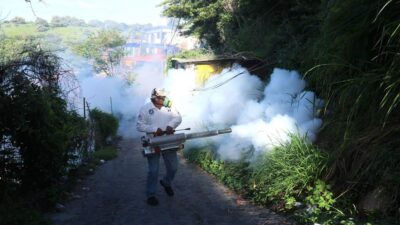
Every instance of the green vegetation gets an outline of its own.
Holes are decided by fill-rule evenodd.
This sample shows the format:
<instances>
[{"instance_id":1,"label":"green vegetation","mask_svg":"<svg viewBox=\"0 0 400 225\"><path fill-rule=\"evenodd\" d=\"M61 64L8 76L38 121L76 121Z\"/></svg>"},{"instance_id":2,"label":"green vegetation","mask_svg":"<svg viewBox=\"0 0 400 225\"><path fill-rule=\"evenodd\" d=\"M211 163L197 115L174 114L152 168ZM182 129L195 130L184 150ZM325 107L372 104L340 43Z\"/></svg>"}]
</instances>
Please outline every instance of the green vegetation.
<instances>
[{"instance_id":1,"label":"green vegetation","mask_svg":"<svg viewBox=\"0 0 400 225\"><path fill-rule=\"evenodd\" d=\"M38 38L53 37L60 38L62 42L68 46L71 46L83 40L81 39L91 33L95 32L99 30L99 28L91 27L74 26L60 27L48 28L50 29L40 32L40 26L34 23L27 23L25 24L2 24L0 28L5 35L10 38L19 38L23 39L31 37L40 37Z\"/></svg>"},{"instance_id":2,"label":"green vegetation","mask_svg":"<svg viewBox=\"0 0 400 225\"><path fill-rule=\"evenodd\" d=\"M9 148L10 154L16 151L22 156L21 160L15 159L14 163L23 165L17 174L2 174L2 180L19 180L23 190L31 192L44 187L53 185L64 172L68 159L68 151L72 150L74 146L79 146L86 136L85 121L75 113L68 111L65 100L60 97L61 93L58 84L60 78L68 75L61 67L60 60L57 56L38 47L36 43L22 43L18 47L18 42L10 40L0 41L0 50L2 57L0 62L1 84L0 95L2 120L1 121L1 131L2 143L10 143L19 149ZM3 160L9 160L6 156Z\"/></svg>"},{"instance_id":3,"label":"green vegetation","mask_svg":"<svg viewBox=\"0 0 400 225\"><path fill-rule=\"evenodd\" d=\"M97 160L111 160L115 158L116 158L118 153L116 148L111 146L107 146L107 147L102 148L95 151L93 155L93 157Z\"/></svg>"},{"instance_id":4,"label":"green vegetation","mask_svg":"<svg viewBox=\"0 0 400 225\"><path fill-rule=\"evenodd\" d=\"M327 170L326 166L329 159L326 151L317 148L309 143L305 138L301 138L293 135L291 143L284 144L270 151L263 154L256 158L256 162L250 161L254 159L243 157L241 161L231 162L222 160L218 158L218 154L214 151L214 146L210 146L203 148L186 149L183 154L190 162L198 164L201 168L213 175L230 188L245 197L250 199L259 204L267 206L277 211L284 212L291 212L293 219L303 224L312 224L316 223L328 225L341 224L390 224L394 221L380 221L372 223L367 223L355 220L348 214L338 208L344 207L342 197L335 198L330 185L319 179ZM369 218L370 222L377 218Z\"/></svg>"},{"instance_id":5,"label":"green vegetation","mask_svg":"<svg viewBox=\"0 0 400 225\"><path fill-rule=\"evenodd\" d=\"M114 159L118 156L118 152L117 148L113 145L109 145L96 149L91 158L88 162L88 164L79 168L80 172L80 173L87 174L93 174L93 173L97 166L101 165L103 161L108 161ZM72 179L76 179L77 175L74 175Z\"/></svg>"},{"instance_id":6,"label":"green vegetation","mask_svg":"<svg viewBox=\"0 0 400 225\"><path fill-rule=\"evenodd\" d=\"M247 191L249 179L250 171L249 167L249 163L245 161L237 162L227 162L218 159L216 153L212 151L213 147L214 146L210 146L210 148L200 149L188 149L184 151L184 155L189 161L197 164L201 166L204 170L217 177L225 184L234 190L243 193Z\"/></svg>"},{"instance_id":7,"label":"green vegetation","mask_svg":"<svg viewBox=\"0 0 400 225\"><path fill-rule=\"evenodd\" d=\"M272 151L257 159L254 166L253 179L254 188L253 191L257 193L254 199L258 202L265 204L269 202L278 203L284 199L291 198L299 198L314 182L318 180L322 173L326 170L325 166L328 158L327 153L309 144L306 139L293 136L290 143L281 146L276 148ZM287 207L291 208L293 204L286 202Z\"/></svg>"},{"instance_id":8,"label":"green vegetation","mask_svg":"<svg viewBox=\"0 0 400 225\"><path fill-rule=\"evenodd\" d=\"M37 27L35 24L31 23L29 24L20 24L16 25L12 24L4 24L1 26L3 33L8 34L6 35L12 38L13 37L22 37L33 36L38 35Z\"/></svg>"},{"instance_id":9,"label":"green vegetation","mask_svg":"<svg viewBox=\"0 0 400 225\"><path fill-rule=\"evenodd\" d=\"M4 225L23 224L31 225L51 223L42 217L44 213L66 198L65 190L74 183L74 179L81 173L85 174L102 160L111 160L117 156L117 149L110 145L115 143L118 121L114 116L96 109L90 112L90 122L67 107L66 94L62 90L61 81L71 84L75 81L72 73L66 69L61 59L54 50L75 46L92 33L100 29L96 27L89 27L72 18L66 21L61 18L50 23L39 18L33 23L25 21L21 18L15 18L11 21L0 24L0 156L0 224ZM94 132L96 151L92 152L92 136ZM77 164L82 161L82 165Z\"/></svg>"},{"instance_id":10,"label":"green vegetation","mask_svg":"<svg viewBox=\"0 0 400 225\"><path fill-rule=\"evenodd\" d=\"M42 44L36 40L5 38L0 40L0 112L1 116L0 125L0 224L47 224L42 216L42 212L52 207L63 198L62 189L66 177L70 177L70 173L77 169L73 162L77 157L84 161L88 160L91 155L89 151L89 123L74 111L68 110L66 101L60 87L60 80L72 79L71 74L62 67L61 60L57 55L50 51L42 48ZM118 120L111 115L96 109L91 112L92 120L95 124L95 135L98 146L110 145L115 137L118 127ZM116 156L116 150L110 147L98 151L94 155L95 160L103 159L108 160Z\"/></svg>"},{"instance_id":11,"label":"green vegetation","mask_svg":"<svg viewBox=\"0 0 400 225\"><path fill-rule=\"evenodd\" d=\"M115 30L102 30L94 34L90 34L86 40L75 47L74 50L77 54L87 58L93 60L93 66L96 72L102 72L111 77L114 73L114 67L119 65L121 59L125 54L124 46L126 42L126 38L119 32Z\"/></svg>"},{"instance_id":12,"label":"green vegetation","mask_svg":"<svg viewBox=\"0 0 400 225\"><path fill-rule=\"evenodd\" d=\"M210 48L218 54L240 54L250 57L263 59L267 59L271 62L275 62L280 59L279 55L296 51L302 52L301 44L305 41L305 36L311 35L318 30L318 14L321 1L311 0L292 0L288 1L256 0L235 0L231 1L219 0L203 1L165 0L163 4L166 8L163 13L166 16L180 18L184 21L181 25L184 34L196 35L204 45Z\"/></svg>"},{"instance_id":13,"label":"green vegetation","mask_svg":"<svg viewBox=\"0 0 400 225\"><path fill-rule=\"evenodd\" d=\"M49 35L53 35L61 38L61 40L65 43L69 45L72 45L77 43L86 37L90 34L95 32L98 31L98 28L83 27L73 26L69 26L67 27L57 27L50 30L45 34Z\"/></svg>"},{"instance_id":14,"label":"green vegetation","mask_svg":"<svg viewBox=\"0 0 400 225\"><path fill-rule=\"evenodd\" d=\"M115 139L119 125L119 123L118 119L114 116L108 113L106 113L96 108L90 111L90 116L93 121L94 121L95 125L95 135L96 149L111 144L111 141Z\"/></svg>"},{"instance_id":15,"label":"green vegetation","mask_svg":"<svg viewBox=\"0 0 400 225\"><path fill-rule=\"evenodd\" d=\"M76 150L85 151L83 147L87 138L87 128L85 120L74 112L68 110L66 102L62 97L59 82L61 78L68 79L68 71L62 69L60 59L53 53L43 49L36 42L10 39L2 39L0 43L0 112L1 116L0 125L1 148L0 155L0 207L1 217L13 224L13 221L9 213L21 211L25 217L16 217L14 224L36 224L40 223L37 211L45 208L52 207L57 202L57 187L62 178L67 172L69 160ZM12 211L3 210L8 208Z\"/></svg>"},{"instance_id":16,"label":"green vegetation","mask_svg":"<svg viewBox=\"0 0 400 225\"><path fill-rule=\"evenodd\" d=\"M324 125L321 131L317 145L328 153L330 160L324 161L323 170L318 177L313 177L311 186L300 191L300 196L306 196L310 188L316 195L320 194L329 203L333 197L343 213L356 217L368 217L372 215L379 215L400 221L400 198L398 194L400 189L400 155L397 149L400 145L399 113L400 91L399 61L400 43L400 18L398 1L350 0L322 1L310 0L282 1L236 0L230 1L220 0L204 1L164 0L164 15L181 19L184 32L199 37L204 45L217 54L236 54L265 61L271 66L298 70L304 74L310 89L314 90L326 103L323 113ZM287 177L279 177L282 187L286 187ZM289 195L284 205L291 205L294 201ZM322 194L326 188L334 195ZM331 186L320 185L318 179ZM315 202L311 196L307 201ZM377 205L378 199L384 203ZM354 222L344 221L350 225ZM331 218L337 218L332 213Z\"/></svg>"},{"instance_id":17,"label":"green vegetation","mask_svg":"<svg viewBox=\"0 0 400 225\"><path fill-rule=\"evenodd\" d=\"M213 53L204 49L195 49L191 50L183 51L174 55L174 57L183 59L200 58L208 57L212 57L214 56Z\"/></svg>"},{"instance_id":18,"label":"green vegetation","mask_svg":"<svg viewBox=\"0 0 400 225\"><path fill-rule=\"evenodd\" d=\"M6 23L1 25L0 29L5 36L10 38L27 39L32 39L45 40L42 42L47 42L47 45L54 45L54 49L58 50L67 47L77 54L90 60L96 73L103 73L109 76L114 74L114 68L119 64L121 59L126 53L124 47L126 43L126 39L118 29L101 29L97 27L86 26L84 22L80 22L80 20L68 17L54 17L50 24L45 20L38 18L35 23L31 22L27 23L17 22Z\"/></svg>"}]
</instances>

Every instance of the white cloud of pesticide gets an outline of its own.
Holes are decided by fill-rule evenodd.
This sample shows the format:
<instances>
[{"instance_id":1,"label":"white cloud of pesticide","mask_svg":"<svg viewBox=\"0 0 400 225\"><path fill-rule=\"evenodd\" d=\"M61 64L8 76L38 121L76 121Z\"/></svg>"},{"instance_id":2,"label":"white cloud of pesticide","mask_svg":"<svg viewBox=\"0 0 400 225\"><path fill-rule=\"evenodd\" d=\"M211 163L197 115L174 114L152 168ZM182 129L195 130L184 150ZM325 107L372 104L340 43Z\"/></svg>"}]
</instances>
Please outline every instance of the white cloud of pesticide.
<instances>
[{"instance_id":1,"label":"white cloud of pesticide","mask_svg":"<svg viewBox=\"0 0 400 225\"><path fill-rule=\"evenodd\" d=\"M315 111L322 106L323 102L312 92L304 90L306 83L296 71L290 71L282 69L274 69L268 84L264 84L257 76L252 75L244 68L238 65L225 69L218 75L210 77L201 89L197 91L196 76L193 70L171 69L166 78L160 70L155 69L155 65L149 64L135 70L137 75L133 85L127 85L125 78L120 76L110 77L95 76L89 65L78 59L79 65L72 65L78 77L81 89L76 105L82 104L82 96L86 98L92 108L96 107L106 112L111 112L111 96L113 113L120 118L120 124L119 133L125 137L138 137L143 134L136 132L136 117L139 109L149 98L151 91L154 87L163 87L169 92L169 96L183 116L183 122L179 128L191 128L192 132L232 127L233 133L211 138L220 145L218 151L222 158L234 160L240 158L243 152L253 147L258 152L266 151L282 143L290 140L289 134L293 133L307 136L310 141L315 141L318 130L323 121L315 116ZM203 140L192 140L187 143L208 143ZM77 107L82 115L82 107Z\"/></svg>"},{"instance_id":2,"label":"white cloud of pesticide","mask_svg":"<svg viewBox=\"0 0 400 225\"><path fill-rule=\"evenodd\" d=\"M311 141L315 141L318 130L322 124L322 120L315 116L315 111L322 106L323 101L317 98L313 92L304 90L306 83L296 71L290 71L282 69L274 69L270 81L266 86L258 77L252 75L245 69L235 64L234 68L226 69L219 75L211 77L206 83L202 91L192 91L196 88L195 81L195 75L194 71L177 70L173 69L169 71L169 75L165 82L165 87L170 93L170 97L183 116L182 128L191 127L193 132L208 129L220 129L231 125L233 132L229 135L222 135L214 138L220 145L218 152L225 159L239 159L242 153L252 147L258 152L268 150L290 140L290 133L306 136Z\"/></svg>"},{"instance_id":3,"label":"white cloud of pesticide","mask_svg":"<svg viewBox=\"0 0 400 225\"><path fill-rule=\"evenodd\" d=\"M151 91L154 87L160 87L164 81L164 76L160 71L160 65L146 64L135 69L134 73L136 74L134 84L129 85L126 79L123 75L118 74L112 77L106 77L98 75L92 70L92 66L84 59L71 54L66 54L61 56L68 61L76 76L80 87L74 94L69 96L69 101L73 104L75 109L83 116L83 97L85 97L90 109L97 108L108 113L112 113L119 118L120 125L118 133L125 137L138 137L143 134L136 131L136 117L140 107L149 99Z\"/></svg>"}]
</instances>

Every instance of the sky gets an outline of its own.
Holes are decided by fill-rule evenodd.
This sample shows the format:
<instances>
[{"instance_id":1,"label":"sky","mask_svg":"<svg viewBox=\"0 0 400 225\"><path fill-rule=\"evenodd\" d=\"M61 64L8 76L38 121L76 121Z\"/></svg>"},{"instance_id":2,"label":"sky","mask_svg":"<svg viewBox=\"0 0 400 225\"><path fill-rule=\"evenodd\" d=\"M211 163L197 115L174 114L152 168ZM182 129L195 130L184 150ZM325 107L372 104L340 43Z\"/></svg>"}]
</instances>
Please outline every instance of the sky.
<instances>
[{"instance_id":1,"label":"sky","mask_svg":"<svg viewBox=\"0 0 400 225\"><path fill-rule=\"evenodd\" d=\"M0 0L0 19L4 19L8 20L18 16L33 21L36 19L35 14L39 17L50 21L53 16L69 16L83 19L87 22L90 20L95 19L103 21L108 20L112 20L118 22L123 22L129 24L145 24L150 23L154 25L166 25L166 18L161 17L161 7L156 7L164 0L78 0L31 0L34 13L33 13L30 5L23 0Z\"/></svg>"}]
</instances>

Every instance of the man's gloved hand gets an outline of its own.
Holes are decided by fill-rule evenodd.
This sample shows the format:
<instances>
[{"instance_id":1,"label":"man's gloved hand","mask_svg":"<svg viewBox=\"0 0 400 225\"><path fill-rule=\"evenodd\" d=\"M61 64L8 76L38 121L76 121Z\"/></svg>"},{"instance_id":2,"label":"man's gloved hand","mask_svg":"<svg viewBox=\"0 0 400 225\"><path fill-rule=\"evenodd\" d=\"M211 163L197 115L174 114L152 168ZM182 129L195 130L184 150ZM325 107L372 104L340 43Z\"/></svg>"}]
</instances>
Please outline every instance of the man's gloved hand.
<instances>
[{"instance_id":1,"label":"man's gloved hand","mask_svg":"<svg viewBox=\"0 0 400 225\"><path fill-rule=\"evenodd\" d=\"M154 132L154 136L162 136L164 132L163 132L161 128L159 128L155 131L157 132Z\"/></svg>"},{"instance_id":2,"label":"man's gloved hand","mask_svg":"<svg viewBox=\"0 0 400 225\"><path fill-rule=\"evenodd\" d=\"M166 129L166 134L169 135L173 134L174 133L174 129L170 126L167 126Z\"/></svg>"}]
</instances>

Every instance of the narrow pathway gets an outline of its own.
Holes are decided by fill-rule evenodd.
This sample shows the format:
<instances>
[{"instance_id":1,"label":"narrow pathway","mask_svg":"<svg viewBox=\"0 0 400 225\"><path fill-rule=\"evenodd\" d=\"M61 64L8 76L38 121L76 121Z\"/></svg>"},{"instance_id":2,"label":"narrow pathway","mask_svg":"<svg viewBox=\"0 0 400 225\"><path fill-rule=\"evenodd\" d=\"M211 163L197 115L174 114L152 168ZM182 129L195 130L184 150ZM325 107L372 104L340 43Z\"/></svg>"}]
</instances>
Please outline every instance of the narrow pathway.
<instances>
[{"instance_id":1,"label":"narrow pathway","mask_svg":"<svg viewBox=\"0 0 400 225\"><path fill-rule=\"evenodd\" d=\"M254 206L240 199L217 181L194 165L187 163L182 157L174 185L175 197L168 197L160 185L157 193L160 203L157 207L146 205L145 189L147 166L146 160L140 153L138 140L123 140L120 144L120 150L118 158L107 162L97 168L94 174L86 178L77 188L75 195L82 197L73 199L65 203L65 209L61 212L50 215L54 225L255 225L290 224L287 220L266 209ZM164 173L164 166L161 159L160 172L160 178Z\"/></svg>"}]
</instances>

